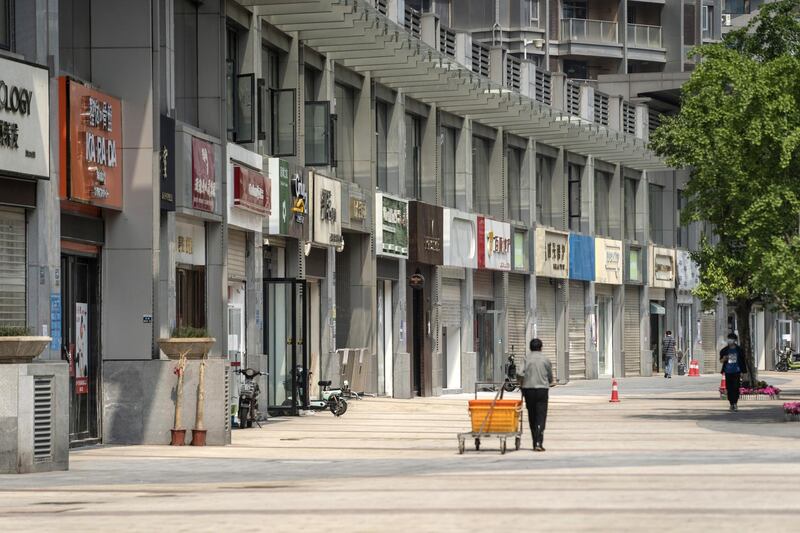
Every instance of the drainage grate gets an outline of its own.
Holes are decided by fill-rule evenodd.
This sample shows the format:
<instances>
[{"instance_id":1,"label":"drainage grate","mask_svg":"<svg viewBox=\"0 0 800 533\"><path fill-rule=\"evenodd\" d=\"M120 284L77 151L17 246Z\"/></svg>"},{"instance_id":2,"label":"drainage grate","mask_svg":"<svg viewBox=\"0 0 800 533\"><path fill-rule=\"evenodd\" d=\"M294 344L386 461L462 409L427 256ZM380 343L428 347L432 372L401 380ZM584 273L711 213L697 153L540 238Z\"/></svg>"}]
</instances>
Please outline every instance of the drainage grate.
<instances>
[{"instance_id":1,"label":"drainage grate","mask_svg":"<svg viewBox=\"0 0 800 533\"><path fill-rule=\"evenodd\" d=\"M34 430L33 434L34 444L34 462L47 462L52 461L53 457L53 376L34 376Z\"/></svg>"}]
</instances>

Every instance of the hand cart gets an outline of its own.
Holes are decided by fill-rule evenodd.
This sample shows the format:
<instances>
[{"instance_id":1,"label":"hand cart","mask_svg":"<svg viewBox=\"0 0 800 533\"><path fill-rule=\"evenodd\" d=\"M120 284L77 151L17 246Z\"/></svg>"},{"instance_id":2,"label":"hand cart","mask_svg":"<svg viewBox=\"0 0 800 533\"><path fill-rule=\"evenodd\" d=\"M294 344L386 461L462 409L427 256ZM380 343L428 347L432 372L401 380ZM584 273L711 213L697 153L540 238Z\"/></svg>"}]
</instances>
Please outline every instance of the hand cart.
<instances>
[{"instance_id":1,"label":"hand cart","mask_svg":"<svg viewBox=\"0 0 800 533\"><path fill-rule=\"evenodd\" d=\"M503 383L496 383L496 393L493 400L477 400L478 385L483 385L487 383L476 383L475 394L475 399L469 401L469 411L471 419L472 431L457 434L459 455L465 452L465 443L467 438L474 439L475 449L480 451L481 439L486 438L498 438L500 442L500 453L505 455L507 448L507 439L514 438L515 451L521 448L522 432L522 400L503 400Z\"/></svg>"}]
</instances>

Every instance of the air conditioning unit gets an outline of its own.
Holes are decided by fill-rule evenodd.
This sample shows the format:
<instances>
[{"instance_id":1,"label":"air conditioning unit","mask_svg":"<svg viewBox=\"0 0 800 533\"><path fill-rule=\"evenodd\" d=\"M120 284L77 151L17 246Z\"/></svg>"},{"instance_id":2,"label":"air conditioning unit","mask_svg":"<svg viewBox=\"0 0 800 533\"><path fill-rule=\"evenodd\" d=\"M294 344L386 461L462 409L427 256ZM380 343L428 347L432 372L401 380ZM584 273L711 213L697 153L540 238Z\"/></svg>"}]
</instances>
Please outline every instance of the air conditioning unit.
<instances>
[{"instance_id":1,"label":"air conditioning unit","mask_svg":"<svg viewBox=\"0 0 800 533\"><path fill-rule=\"evenodd\" d=\"M727 27L732 25L732 15L730 14L723 14L722 16L722 20L723 26Z\"/></svg>"}]
</instances>

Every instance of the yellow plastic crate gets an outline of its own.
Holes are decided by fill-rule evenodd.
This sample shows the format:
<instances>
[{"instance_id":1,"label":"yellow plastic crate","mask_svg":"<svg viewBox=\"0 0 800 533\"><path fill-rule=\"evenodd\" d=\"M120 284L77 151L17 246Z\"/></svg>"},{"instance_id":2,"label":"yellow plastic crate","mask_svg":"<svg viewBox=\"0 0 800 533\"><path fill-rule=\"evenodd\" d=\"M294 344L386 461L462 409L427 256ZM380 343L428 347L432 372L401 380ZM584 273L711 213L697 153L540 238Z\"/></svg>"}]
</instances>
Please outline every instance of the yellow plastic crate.
<instances>
[{"instance_id":1,"label":"yellow plastic crate","mask_svg":"<svg viewBox=\"0 0 800 533\"><path fill-rule=\"evenodd\" d=\"M522 400L500 400L496 401L492 412L485 424L484 421L490 409L493 402L492 400L469 400L469 410L471 417L472 431L476 433L480 431L483 424L483 433L516 433L519 429L519 417L521 413Z\"/></svg>"}]
</instances>

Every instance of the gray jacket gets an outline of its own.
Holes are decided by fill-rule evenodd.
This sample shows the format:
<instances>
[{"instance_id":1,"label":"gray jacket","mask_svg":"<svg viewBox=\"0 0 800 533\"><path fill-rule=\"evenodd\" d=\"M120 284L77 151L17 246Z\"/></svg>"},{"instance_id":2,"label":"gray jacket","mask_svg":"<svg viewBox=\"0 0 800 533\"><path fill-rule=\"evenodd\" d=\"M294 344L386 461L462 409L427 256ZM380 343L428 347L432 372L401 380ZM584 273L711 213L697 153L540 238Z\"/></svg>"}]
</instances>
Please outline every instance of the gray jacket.
<instances>
[{"instance_id":1,"label":"gray jacket","mask_svg":"<svg viewBox=\"0 0 800 533\"><path fill-rule=\"evenodd\" d=\"M546 389L550 387L553 382L553 375L551 362L540 352L530 352L525 355L524 361L517 373L521 383L521 388L542 389Z\"/></svg>"}]
</instances>

